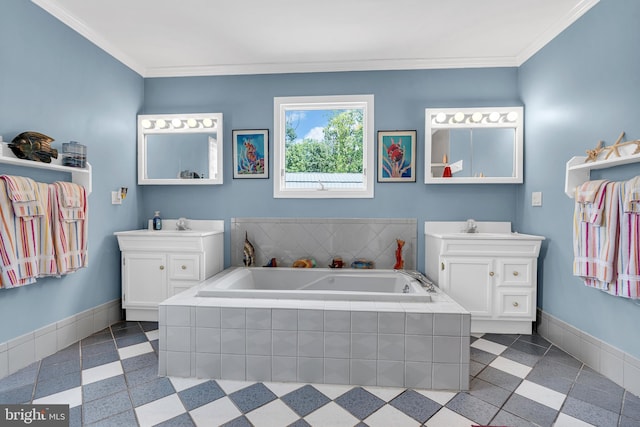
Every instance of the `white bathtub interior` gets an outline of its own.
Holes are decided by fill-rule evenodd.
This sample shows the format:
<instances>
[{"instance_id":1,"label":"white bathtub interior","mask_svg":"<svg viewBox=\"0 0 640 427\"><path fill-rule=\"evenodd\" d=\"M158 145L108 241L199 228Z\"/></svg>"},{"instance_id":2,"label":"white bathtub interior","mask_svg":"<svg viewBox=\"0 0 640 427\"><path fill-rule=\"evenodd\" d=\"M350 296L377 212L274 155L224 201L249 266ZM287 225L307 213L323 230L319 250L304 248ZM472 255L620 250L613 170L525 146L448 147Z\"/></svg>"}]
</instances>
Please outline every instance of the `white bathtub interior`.
<instances>
[{"instance_id":1,"label":"white bathtub interior","mask_svg":"<svg viewBox=\"0 0 640 427\"><path fill-rule=\"evenodd\" d=\"M363 301L429 302L431 298L426 289L414 278L402 272L391 270L364 270L317 268L309 269L287 268L267 268L263 267L247 268L229 268L225 274L217 276L206 281L199 287L197 297L247 298L274 298Z\"/></svg>"}]
</instances>

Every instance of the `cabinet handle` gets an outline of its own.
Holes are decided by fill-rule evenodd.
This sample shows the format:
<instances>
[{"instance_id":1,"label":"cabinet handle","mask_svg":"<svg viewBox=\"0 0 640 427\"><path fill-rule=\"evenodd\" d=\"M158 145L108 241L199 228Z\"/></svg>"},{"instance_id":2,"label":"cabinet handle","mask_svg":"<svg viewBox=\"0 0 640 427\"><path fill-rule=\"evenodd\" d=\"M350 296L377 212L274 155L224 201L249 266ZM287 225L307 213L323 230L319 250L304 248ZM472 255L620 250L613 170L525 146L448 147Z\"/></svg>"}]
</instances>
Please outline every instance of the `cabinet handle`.
<instances>
[{"instance_id":1,"label":"cabinet handle","mask_svg":"<svg viewBox=\"0 0 640 427\"><path fill-rule=\"evenodd\" d=\"M184 265L182 265L181 268L182 270L186 270L187 267Z\"/></svg>"},{"instance_id":2,"label":"cabinet handle","mask_svg":"<svg viewBox=\"0 0 640 427\"><path fill-rule=\"evenodd\" d=\"M518 307L519 306L518 302L514 302L511 304L515 307Z\"/></svg>"},{"instance_id":3,"label":"cabinet handle","mask_svg":"<svg viewBox=\"0 0 640 427\"><path fill-rule=\"evenodd\" d=\"M165 266L164 268L164 265L160 265L159 269L162 270L164 270Z\"/></svg>"},{"instance_id":4,"label":"cabinet handle","mask_svg":"<svg viewBox=\"0 0 640 427\"><path fill-rule=\"evenodd\" d=\"M441 270L444 271L445 267L445 265L442 261L441 263Z\"/></svg>"},{"instance_id":5,"label":"cabinet handle","mask_svg":"<svg viewBox=\"0 0 640 427\"><path fill-rule=\"evenodd\" d=\"M489 276L493 277L494 276L494 272L490 272L489 275Z\"/></svg>"},{"instance_id":6,"label":"cabinet handle","mask_svg":"<svg viewBox=\"0 0 640 427\"><path fill-rule=\"evenodd\" d=\"M520 275L519 274L518 271L513 271L513 275L516 276Z\"/></svg>"}]
</instances>

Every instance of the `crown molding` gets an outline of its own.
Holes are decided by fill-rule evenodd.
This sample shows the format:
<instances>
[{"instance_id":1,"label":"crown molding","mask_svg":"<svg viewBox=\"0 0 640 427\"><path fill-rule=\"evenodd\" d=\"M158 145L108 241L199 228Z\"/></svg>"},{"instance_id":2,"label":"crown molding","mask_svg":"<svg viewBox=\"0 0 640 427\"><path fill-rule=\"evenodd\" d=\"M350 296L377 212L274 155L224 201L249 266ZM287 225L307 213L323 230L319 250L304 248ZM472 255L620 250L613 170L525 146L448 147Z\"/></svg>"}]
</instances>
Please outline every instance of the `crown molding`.
<instances>
[{"instance_id":1,"label":"crown molding","mask_svg":"<svg viewBox=\"0 0 640 427\"><path fill-rule=\"evenodd\" d=\"M249 64L237 64L188 67L167 67L147 68L142 76L147 78L162 77L209 76L301 73L332 72L406 70L443 69L468 68L509 67L517 67L517 59L512 57L497 57L495 58L449 58L415 59L375 60L357 61L325 62L277 63Z\"/></svg>"}]
</instances>

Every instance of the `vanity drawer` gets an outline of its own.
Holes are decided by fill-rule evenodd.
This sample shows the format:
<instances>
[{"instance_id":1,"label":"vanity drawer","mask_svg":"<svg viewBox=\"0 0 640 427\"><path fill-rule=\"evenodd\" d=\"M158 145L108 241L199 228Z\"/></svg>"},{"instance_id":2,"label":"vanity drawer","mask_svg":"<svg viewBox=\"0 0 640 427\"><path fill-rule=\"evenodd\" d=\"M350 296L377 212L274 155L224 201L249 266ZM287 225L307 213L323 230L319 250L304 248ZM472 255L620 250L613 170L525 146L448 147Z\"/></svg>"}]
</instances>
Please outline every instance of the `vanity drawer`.
<instances>
[{"instance_id":1,"label":"vanity drawer","mask_svg":"<svg viewBox=\"0 0 640 427\"><path fill-rule=\"evenodd\" d=\"M534 261L530 259L515 258L511 259L506 258L498 260L498 268L499 274L497 286L504 286L527 287L532 286L534 273Z\"/></svg>"},{"instance_id":2,"label":"vanity drawer","mask_svg":"<svg viewBox=\"0 0 640 427\"><path fill-rule=\"evenodd\" d=\"M169 258L170 274L170 279L175 280L202 280L200 273L200 254L171 254Z\"/></svg>"},{"instance_id":3,"label":"vanity drawer","mask_svg":"<svg viewBox=\"0 0 640 427\"><path fill-rule=\"evenodd\" d=\"M530 318L533 314L533 291L508 290L510 291L497 291L498 304L497 317L503 317Z\"/></svg>"}]
</instances>

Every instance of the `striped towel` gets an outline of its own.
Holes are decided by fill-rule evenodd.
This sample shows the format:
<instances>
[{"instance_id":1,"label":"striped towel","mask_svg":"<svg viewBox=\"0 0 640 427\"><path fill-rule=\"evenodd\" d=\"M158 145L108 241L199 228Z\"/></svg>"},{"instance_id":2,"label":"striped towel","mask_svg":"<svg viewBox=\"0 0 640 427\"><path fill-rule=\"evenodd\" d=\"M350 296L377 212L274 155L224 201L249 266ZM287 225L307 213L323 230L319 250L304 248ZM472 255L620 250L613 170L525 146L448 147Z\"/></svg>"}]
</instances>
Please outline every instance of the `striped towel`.
<instances>
[{"instance_id":1,"label":"striped towel","mask_svg":"<svg viewBox=\"0 0 640 427\"><path fill-rule=\"evenodd\" d=\"M608 181L604 180L598 180L594 181L588 181L576 188L576 193L575 198L576 202L576 206L579 210L580 220L600 225L602 224L602 211L604 207L604 201L605 197L604 186Z\"/></svg>"},{"instance_id":2,"label":"striped towel","mask_svg":"<svg viewBox=\"0 0 640 427\"><path fill-rule=\"evenodd\" d=\"M625 183L624 184L623 209L625 213L626 212L640 213L640 175L635 177Z\"/></svg>"},{"instance_id":3,"label":"striped towel","mask_svg":"<svg viewBox=\"0 0 640 427\"><path fill-rule=\"evenodd\" d=\"M53 241L52 218L52 208L49 196L49 184L37 182L37 190L39 194L38 198L42 201L46 214L38 218L35 224L38 228L39 233L38 252L39 276L49 276L58 275L55 254L55 250Z\"/></svg>"},{"instance_id":4,"label":"striped towel","mask_svg":"<svg viewBox=\"0 0 640 427\"><path fill-rule=\"evenodd\" d=\"M619 208L620 220L620 231L618 247L617 264L617 278L615 290L616 295L628 298L636 299L640 298L640 212L636 211L628 211L628 202L627 195L633 194L638 190L637 183L640 182L637 177L621 185L621 198L623 198Z\"/></svg>"},{"instance_id":5,"label":"striped towel","mask_svg":"<svg viewBox=\"0 0 640 427\"><path fill-rule=\"evenodd\" d=\"M58 194L58 205L59 211L65 221L70 221L85 220L85 210L84 187L78 185L73 183L59 181L54 183Z\"/></svg>"},{"instance_id":6,"label":"striped towel","mask_svg":"<svg viewBox=\"0 0 640 427\"><path fill-rule=\"evenodd\" d=\"M48 186L52 213L51 222L58 274L67 274L87 265L87 244L88 230L86 194L85 188L77 184L57 182ZM67 186L76 194L80 202L80 208L68 208L64 206L62 188Z\"/></svg>"},{"instance_id":7,"label":"striped towel","mask_svg":"<svg viewBox=\"0 0 640 427\"><path fill-rule=\"evenodd\" d=\"M40 216L45 214L40 201L37 197L36 182L30 178L6 175L0 177L6 184L6 192L12 204L16 216L28 218L35 216Z\"/></svg>"},{"instance_id":8,"label":"striped towel","mask_svg":"<svg viewBox=\"0 0 640 427\"><path fill-rule=\"evenodd\" d=\"M6 288L15 287L34 283L38 274L37 242L38 238L36 226L36 221L32 221L31 217L16 216L12 200L9 196L7 183L6 179L0 179L0 284Z\"/></svg>"},{"instance_id":9,"label":"striped towel","mask_svg":"<svg viewBox=\"0 0 640 427\"><path fill-rule=\"evenodd\" d=\"M601 217L601 223L582 221L580 203L576 202L574 213L573 236L574 255L573 274L583 278L585 285L609 291L609 285L615 281L619 217L620 183L608 182L601 187L599 191L604 194Z\"/></svg>"}]
</instances>

